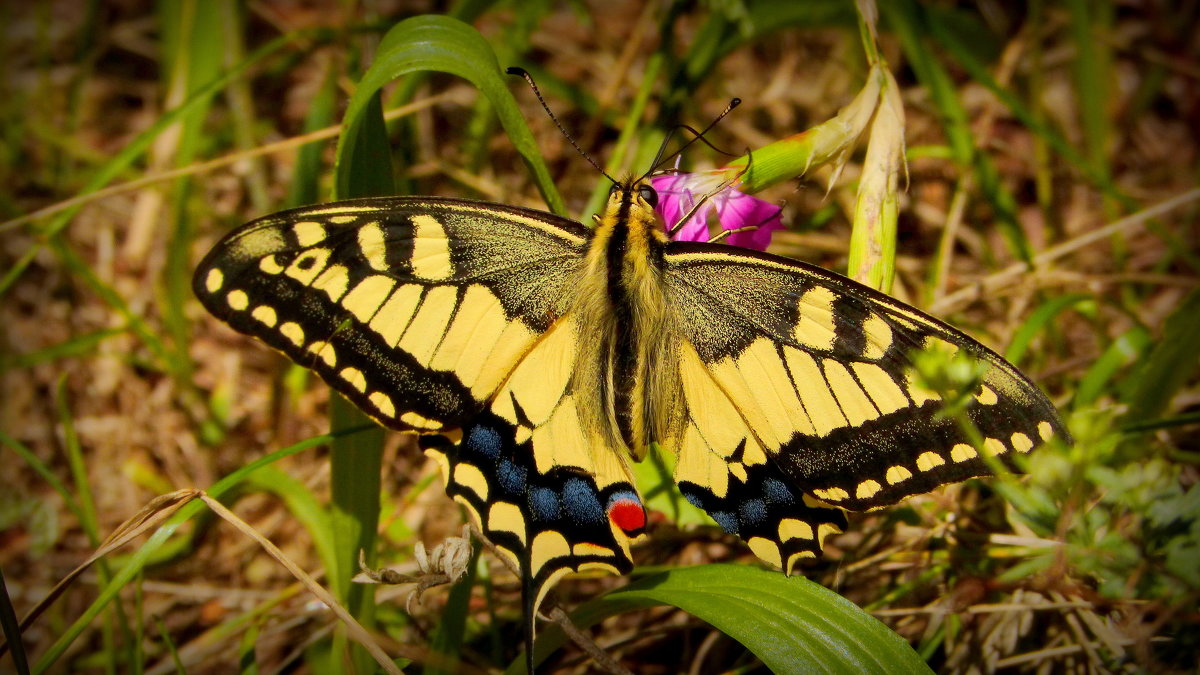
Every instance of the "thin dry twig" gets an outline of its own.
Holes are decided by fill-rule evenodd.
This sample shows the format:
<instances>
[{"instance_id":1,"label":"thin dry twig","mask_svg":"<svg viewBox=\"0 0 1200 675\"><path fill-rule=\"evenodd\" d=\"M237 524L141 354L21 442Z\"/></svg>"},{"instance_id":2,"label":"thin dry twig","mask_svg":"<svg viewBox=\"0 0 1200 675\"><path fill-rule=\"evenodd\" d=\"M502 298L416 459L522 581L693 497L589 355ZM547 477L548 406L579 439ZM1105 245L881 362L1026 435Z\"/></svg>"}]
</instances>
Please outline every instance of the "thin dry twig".
<instances>
[{"instance_id":1,"label":"thin dry twig","mask_svg":"<svg viewBox=\"0 0 1200 675\"><path fill-rule=\"evenodd\" d=\"M195 489L184 489L154 498L136 514L119 525L107 539L98 547L94 553L57 583L46 596L33 607L23 618L19 626L22 633L85 571L99 559L130 542L135 538L160 524L201 493ZM6 640L0 643L0 658L6 653L9 645Z\"/></svg>"},{"instance_id":2,"label":"thin dry twig","mask_svg":"<svg viewBox=\"0 0 1200 675\"><path fill-rule=\"evenodd\" d=\"M937 314L946 314L1018 280L1022 275L1034 268L1040 267L1096 242L1105 240L1117 233L1132 230L1173 210L1200 199L1200 188L1194 188L1097 229L1085 233L1034 256L1032 266L1022 262L1015 263L968 286L945 296L931 304L927 311Z\"/></svg>"},{"instance_id":3,"label":"thin dry twig","mask_svg":"<svg viewBox=\"0 0 1200 675\"><path fill-rule=\"evenodd\" d=\"M346 625L347 634L367 650L384 671L392 675L400 675L402 672L369 632L326 590L271 542L217 500L202 493L201 498L216 514L232 524L249 537L256 541L320 600Z\"/></svg>"},{"instance_id":4,"label":"thin dry twig","mask_svg":"<svg viewBox=\"0 0 1200 675\"><path fill-rule=\"evenodd\" d=\"M136 191L154 184L208 172L252 158L292 150L308 144L337 136L342 130L343 125L339 124L274 143L265 144L251 149L232 153L211 160L196 163L176 169L152 173L138 179L114 185L54 203L44 207L0 223L0 232L76 207L81 206L116 195ZM455 92L449 91L384 112L384 120L390 121L428 108L455 97Z\"/></svg>"}]
</instances>

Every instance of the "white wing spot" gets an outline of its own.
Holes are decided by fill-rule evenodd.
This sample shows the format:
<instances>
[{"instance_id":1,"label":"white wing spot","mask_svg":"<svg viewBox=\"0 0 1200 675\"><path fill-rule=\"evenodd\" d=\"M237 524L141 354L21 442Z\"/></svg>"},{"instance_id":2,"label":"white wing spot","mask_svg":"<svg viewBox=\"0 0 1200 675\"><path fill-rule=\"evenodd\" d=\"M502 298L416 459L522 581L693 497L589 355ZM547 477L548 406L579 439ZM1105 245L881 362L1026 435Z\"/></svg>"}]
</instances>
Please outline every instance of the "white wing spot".
<instances>
[{"instance_id":1,"label":"white wing spot","mask_svg":"<svg viewBox=\"0 0 1200 675\"><path fill-rule=\"evenodd\" d=\"M441 429L444 426L439 422L425 417L415 412L406 412L400 416L399 420L403 423L408 425L416 429L431 430Z\"/></svg>"},{"instance_id":2,"label":"white wing spot","mask_svg":"<svg viewBox=\"0 0 1200 675\"><path fill-rule=\"evenodd\" d=\"M1053 428L1047 421L1041 421L1037 427L1039 435L1043 441L1048 441L1053 435Z\"/></svg>"},{"instance_id":3,"label":"white wing spot","mask_svg":"<svg viewBox=\"0 0 1200 675\"><path fill-rule=\"evenodd\" d=\"M904 481L911 477L912 473L905 467L899 465L891 466L886 473L885 478L889 484L894 485Z\"/></svg>"},{"instance_id":4,"label":"white wing spot","mask_svg":"<svg viewBox=\"0 0 1200 675\"><path fill-rule=\"evenodd\" d=\"M881 490L881 486L876 480L865 480L858 485L856 491L856 497L859 499L868 499L872 497Z\"/></svg>"},{"instance_id":5,"label":"white wing spot","mask_svg":"<svg viewBox=\"0 0 1200 675\"><path fill-rule=\"evenodd\" d=\"M382 392L373 392L368 396L369 400L379 411L383 415L390 418L395 416L395 408L392 399L387 395Z\"/></svg>"},{"instance_id":6,"label":"white wing spot","mask_svg":"<svg viewBox=\"0 0 1200 675\"><path fill-rule=\"evenodd\" d=\"M978 453L973 447L965 443L957 443L951 450L951 458L955 463L966 461L977 457Z\"/></svg>"},{"instance_id":7,"label":"white wing spot","mask_svg":"<svg viewBox=\"0 0 1200 675\"><path fill-rule=\"evenodd\" d=\"M975 395L975 399L980 403L987 406L995 405L998 401L998 397L995 391L987 385L982 385L981 392Z\"/></svg>"},{"instance_id":8,"label":"white wing spot","mask_svg":"<svg viewBox=\"0 0 1200 675\"><path fill-rule=\"evenodd\" d=\"M364 374L356 368L350 367L340 371L339 376L359 392L365 392L366 386L366 382Z\"/></svg>"},{"instance_id":9,"label":"white wing spot","mask_svg":"<svg viewBox=\"0 0 1200 675\"><path fill-rule=\"evenodd\" d=\"M1023 453L1028 453L1034 446L1033 442L1026 434L1019 432L1014 432L1011 437L1011 444L1016 451Z\"/></svg>"},{"instance_id":10,"label":"white wing spot","mask_svg":"<svg viewBox=\"0 0 1200 675\"><path fill-rule=\"evenodd\" d=\"M294 322L286 322L279 326L279 332L291 342L298 347L303 346L304 342L304 332L301 326Z\"/></svg>"},{"instance_id":11,"label":"white wing spot","mask_svg":"<svg viewBox=\"0 0 1200 675\"><path fill-rule=\"evenodd\" d=\"M266 305L259 305L252 311L251 316L268 327L275 327L277 320L277 316L274 308Z\"/></svg>"},{"instance_id":12,"label":"white wing spot","mask_svg":"<svg viewBox=\"0 0 1200 675\"><path fill-rule=\"evenodd\" d=\"M934 468L945 464L945 460L939 455L931 451L927 451L918 456L916 464L918 469L922 471L928 471Z\"/></svg>"},{"instance_id":13,"label":"white wing spot","mask_svg":"<svg viewBox=\"0 0 1200 675\"><path fill-rule=\"evenodd\" d=\"M248 306L249 299L246 293L239 289L234 289L228 293L227 298L228 305L233 309L239 311L245 310Z\"/></svg>"},{"instance_id":14,"label":"white wing spot","mask_svg":"<svg viewBox=\"0 0 1200 675\"><path fill-rule=\"evenodd\" d=\"M983 449L985 454L991 456L996 456L1002 454L1008 450L1002 441L996 438L986 438L983 444Z\"/></svg>"},{"instance_id":15,"label":"white wing spot","mask_svg":"<svg viewBox=\"0 0 1200 675\"><path fill-rule=\"evenodd\" d=\"M841 501L849 497L849 493L844 489L837 487L832 487L828 489L813 489L812 493L821 499L830 502Z\"/></svg>"},{"instance_id":16,"label":"white wing spot","mask_svg":"<svg viewBox=\"0 0 1200 675\"><path fill-rule=\"evenodd\" d=\"M332 345L325 341L315 341L306 347L308 351L318 356L330 369L336 365L336 353Z\"/></svg>"},{"instance_id":17,"label":"white wing spot","mask_svg":"<svg viewBox=\"0 0 1200 675\"><path fill-rule=\"evenodd\" d=\"M259 262L259 268L264 272L268 274L275 275L282 273L284 269L277 260L275 255L273 254L261 258Z\"/></svg>"},{"instance_id":18,"label":"white wing spot","mask_svg":"<svg viewBox=\"0 0 1200 675\"><path fill-rule=\"evenodd\" d=\"M205 284L206 290L210 293L215 293L223 286L224 280L224 276L221 270L217 268L212 268L206 276Z\"/></svg>"}]
</instances>

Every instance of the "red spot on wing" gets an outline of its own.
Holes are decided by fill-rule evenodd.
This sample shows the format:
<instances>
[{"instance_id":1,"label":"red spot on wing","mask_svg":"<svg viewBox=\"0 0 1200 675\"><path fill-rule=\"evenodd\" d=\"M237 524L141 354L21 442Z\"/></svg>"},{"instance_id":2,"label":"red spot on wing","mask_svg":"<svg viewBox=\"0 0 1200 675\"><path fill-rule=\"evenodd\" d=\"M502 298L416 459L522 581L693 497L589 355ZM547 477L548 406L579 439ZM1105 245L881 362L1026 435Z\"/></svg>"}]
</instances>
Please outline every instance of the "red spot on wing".
<instances>
[{"instance_id":1,"label":"red spot on wing","mask_svg":"<svg viewBox=\"0 0 1200 675\"><path fill-rule=\"evenodd\" d=\"M626 533L632 533L644 529L646 522L646 513L640 502L632 499L616 501L609 509L609 519Z\"/></svg>"}]
</instances>

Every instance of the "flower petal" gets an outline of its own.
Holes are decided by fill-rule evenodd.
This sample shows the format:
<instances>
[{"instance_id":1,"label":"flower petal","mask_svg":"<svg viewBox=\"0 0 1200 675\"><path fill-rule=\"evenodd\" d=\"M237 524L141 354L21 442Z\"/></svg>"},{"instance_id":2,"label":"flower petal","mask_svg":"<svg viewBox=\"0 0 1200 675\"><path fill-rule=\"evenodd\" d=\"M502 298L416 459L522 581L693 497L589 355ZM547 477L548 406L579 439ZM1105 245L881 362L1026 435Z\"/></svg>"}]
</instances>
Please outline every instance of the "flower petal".
<instances>
[{"instance_id":1,"label":"flower petal","mask_svg":"<svg viewBox=\"0 0 1200 675\"><path fill-rule=\"evenodd\" d=\"M740 192L732 185L720 186L730 180L728 172L719 170L709 172L668 174L651 178L651 184L659 194L658 210L669 231L696 205L697 195L708 196L687 222L677 229L673 237L676 241L709 241L708 215L715 208L721 227L726 230L734 230L751 226L758 229L731 234L725 241L729 244L764 251L770 241L772 231L782 229L781 210L777 205Z\"/></svg>"},{"instance_id":2,"label":"flower petal","mask_svg":"<svg viewBox=\"0 0 1200 675\"><path fill-rule=\"evenodd\" d=\"M774 231L784 229L780 218L777 214L775 217L753 230L735 233L728 236L725 242L732 245L764 252L769 245Z\"/></svg>"},{"instance_id":3,"label":"flower petal","mask_svg":"<svg viewBox=\"0 0 1200 675\"><path fill-rule=\"evenodd\" d=\"M694 188L697 182L694 177L699 174L672 174L651 178L651 184L659 195L657 210L662 217L666 227L669 231L686 215L691 212L696 202ZM690 219L676 231L673 238L677 241L707 241L710 237L707 224L707 217L712 208L711 203L707 202L697 209Z\"/></svg>"},{"instance_id":4,"label":"flower petal","mask_svg":"<svg viewBox=\"0 0 1200 675\"><path fill-rule=\"evenodd\" d=\"M749 231L733 233L727 237L726 242L732 245L764 251L769 244L773 230L782 229L781 215L782 211L778 205L740 192L730 187L715 198L718 218L722 228L726 230L735 230L748 227L757 228Z\"/></svg>"}]
</instances>

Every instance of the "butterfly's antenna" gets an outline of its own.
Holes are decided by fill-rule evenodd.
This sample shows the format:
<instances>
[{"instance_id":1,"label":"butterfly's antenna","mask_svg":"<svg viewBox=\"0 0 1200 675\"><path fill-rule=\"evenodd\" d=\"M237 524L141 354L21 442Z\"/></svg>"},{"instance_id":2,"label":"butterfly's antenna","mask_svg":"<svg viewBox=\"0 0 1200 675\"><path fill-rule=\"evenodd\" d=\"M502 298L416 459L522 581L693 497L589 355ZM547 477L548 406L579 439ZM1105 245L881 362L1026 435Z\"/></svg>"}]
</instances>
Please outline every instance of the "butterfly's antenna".
<instances>
[{"instance_id":1,"label":"butterfly's antenna","mask_svg":"<svg viewBox=\"0 0 1200 675\"><path fill-rule=\"evenodd\" d=\"M513 66L506 69L506 74L521 76L526 80L544 109L563 135L570 143L578 153L614 184L618 182L614 179L585 151L575 141L549 107L529 72L522 68Z\"/></svg>"},{"instance_id":2,"label":"butterfly's antenna","mask_svg":"<svg viewBox=\"0 0 1200 675\"><path fill-rule=\"evenodd\" d=\"M683 128L696 132L686 125L676 125L669 130L665 136L651 164L650 173L653 173L660 166L663 161L669 161L670 157L676 156L678 152L673 153L664 160L664 154L668 145L673 138L676 132Z\"/></svg>"},{"instance_id":3,"label":"butterfly's antenna","mask_svg":"<svg viewBox=\"0 0 1200 675\"><path fill-rule=\"evenodd\" d=\"M663 163L680 154L698 140L714 150L723 154L732 155L717 148L705 138L706 134L718 123L743 101L735 97L730 100L725 109L702 130L698 132L687 125L678 125L671 130L666 137L648 171L640 179L645 178L656 171ZM668 143L676 130L685 129L693 133L693 138L689 140L681 147L666 157L663 156Z\"/></svg>"}]
</instances>

